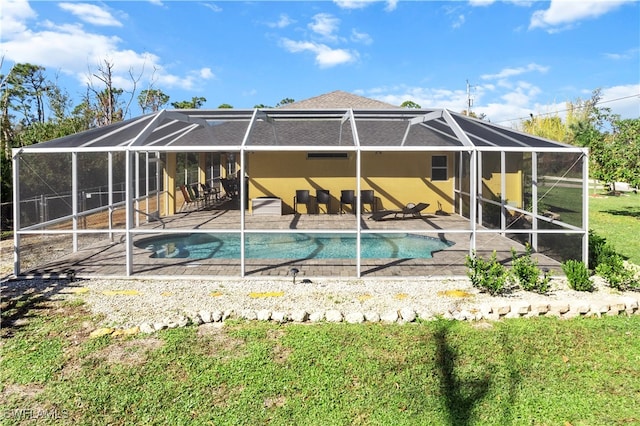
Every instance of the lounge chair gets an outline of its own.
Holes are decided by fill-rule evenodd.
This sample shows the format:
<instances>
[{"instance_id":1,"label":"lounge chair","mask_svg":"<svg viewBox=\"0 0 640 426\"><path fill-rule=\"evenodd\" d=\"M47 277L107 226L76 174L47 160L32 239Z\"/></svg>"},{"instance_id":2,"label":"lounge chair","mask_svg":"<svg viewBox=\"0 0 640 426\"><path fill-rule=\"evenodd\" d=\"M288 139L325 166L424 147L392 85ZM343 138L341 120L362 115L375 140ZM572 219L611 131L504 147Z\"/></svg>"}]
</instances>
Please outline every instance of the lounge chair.
<instances>
[{"instance_id":1,"label":"lounge chair","mask_svg":"<svg viewBox=\"0 0 640 426\"><path fill-rule=\"evenodd\" d=\"M414 205L413 203L409 203L403 208L399 210L383 210L372 213L372 214L369 218L377 221L382 220L388 216L393 215L395 220L400 215L402 215L402 219L406 218L406 216L410 216L416 218L421 218L421 212L426 209L430 205L427 203L419 203Z\"/></svg>"}]
</instances>

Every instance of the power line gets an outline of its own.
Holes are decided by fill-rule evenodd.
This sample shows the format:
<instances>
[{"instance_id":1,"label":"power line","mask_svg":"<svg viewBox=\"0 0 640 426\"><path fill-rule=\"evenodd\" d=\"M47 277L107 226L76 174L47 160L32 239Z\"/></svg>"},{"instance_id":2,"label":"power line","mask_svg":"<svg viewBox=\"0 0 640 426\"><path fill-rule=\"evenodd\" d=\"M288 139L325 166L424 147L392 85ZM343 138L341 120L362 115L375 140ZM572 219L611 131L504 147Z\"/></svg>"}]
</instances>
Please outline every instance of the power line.
<instances>
[{"instance_id":1,"label":"power line","mask_svg":"<svg viewBox=\"0 0 640 426\"><path fill-rule=\"evenodd\" d=\"M640 97L640 93L636 94L603 101L598 101L595 105L603 104L628 99L636 97ZM566 112L570 110L566 107L565 109L553 111L554 112L540 113L535 116L537 117L546 116L562 112ZM517 118L501 120L500 122L496 122L497 125L502 123L509 122L517 120L521 121L530 118L530 116L521 117ZM587 107L587 105L583 105L581 106L577 106L573 109L581 109Z\"/></svg>"}]
</instances>

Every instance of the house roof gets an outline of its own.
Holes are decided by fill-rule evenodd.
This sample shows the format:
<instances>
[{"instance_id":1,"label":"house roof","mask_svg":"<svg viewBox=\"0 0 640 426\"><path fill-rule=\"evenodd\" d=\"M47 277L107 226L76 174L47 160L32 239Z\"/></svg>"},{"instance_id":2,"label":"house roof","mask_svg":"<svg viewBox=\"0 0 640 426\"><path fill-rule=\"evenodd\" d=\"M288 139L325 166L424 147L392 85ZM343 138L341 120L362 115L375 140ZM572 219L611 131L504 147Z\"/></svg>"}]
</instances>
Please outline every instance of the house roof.
<instances>
[{"instance_id":1,"label":"house roof","mask_svg":"<svg viewBox=\"0 0 640 426\"><path fill-rule=\"evenodd\" d=\"M488 149L523 150L563 150L576 148L442 109L409 109L395 107L389 104L340 91L336 91L278 108L266 109L165 110L23 148L23 152L60 150L73 151L108 151L112 150L167 151L230 151L243 149L270 150L286 148L292 150L316 149L335 150L421 150L448 149L457 150Z\"/></svg>"},{"instance_id":2,"label":"house roof","mask_svg":"<svg viewBox=\"0 0 640 426\"><path fill-rule=\"evenodd\" d=\"M337 90L332 92L289 104L284 105L279 108L286 109L333 109L337 108L346 109L396 109L400 107L388 103L342 91Z\"/></svg>"}]
</instances>

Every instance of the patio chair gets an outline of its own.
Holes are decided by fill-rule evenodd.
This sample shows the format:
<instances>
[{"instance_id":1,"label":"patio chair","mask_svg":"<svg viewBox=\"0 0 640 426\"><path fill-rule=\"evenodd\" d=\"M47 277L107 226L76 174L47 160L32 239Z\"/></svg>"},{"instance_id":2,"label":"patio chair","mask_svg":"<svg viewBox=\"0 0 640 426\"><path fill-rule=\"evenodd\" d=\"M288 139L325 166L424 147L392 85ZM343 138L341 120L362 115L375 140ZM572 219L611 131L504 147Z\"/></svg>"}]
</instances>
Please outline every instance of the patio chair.
<instances>
[{"instance_id":1,"label":"patio chair","mask_svg":"<svg viewBox=\"0 0 640 426\"><path fill-rule=\"evenodd\" d=\"M195 200L190 193L188 189L185 185L180 185L180 189L182 193L183 197L184 200L182 205L179 210L179 212L182 212L184 208L189 206L192 204L196 204L196 209L198 205L198 200Z\"/></svg>"},{"instance_id":2,"label":"patio chair","mask_svg":"<svg viewBox=\"0 0 640 426\"><path fill-rule=\"evenodd\" d=\"M214 188L207 182L201 183L201 187L205 196L210 202L213 197L217 203L218 200L219 201L220 192L219 188Z\"/></svg>"},{"instance_id":3,"label":"patio chair","mask_svg":"<svg viewBox=\"0 0 640 426\"><path fill-rule=\"evenodd\" d=\"M370 212L372 213L376 211L376 202L375 197L374 190L361 190L361 203L364 207L364 205L369 205L370 207Z\"/></svg>"},{"instance_id":4,"label":"patio chair","mask_svg":"<svg viewBox=\"0 0 640 426\"><path fill-rule=\"evenodd\" d=\"M330 191L328 190L318 189L317 191L316 189L316 194L317 214L321 213L320 212L320 205L323 204L325 205L325 211L326 213L330 213L331 208L331 202Z\"/></svg>"},{"instance_id":5,"label":"patio chair","mask_svg":"<svg viewBox=\"0 0 640 426\"><path fill-rule=\"evenodd\" d=\"M200 192L199 185L198 183L195 183L190 186L191 189L190 194L193 193L193 195L192 199L207 202L207 198L204 192L202 193Z\"/></svg>"},{"instance_id":6,"label":"patio chair","mask_svg":"<svg viewBox=\"0 0 640 426\"><path fill-rule=\"evenodd\" d=\"M237 198L238 194L238 184L236 179L229 178L227 179L222 179L220 180L223 188L225 192L228 197L233 199Z\"/></svg>"},{"instance_id":7,"label":"patio chair","mask_svg":"<svg viewBox=\"0 0 640 426\"><path fill-rule=\"evenodd\" d=\"M310 198L309 190L296 190L296 195L295 195L293 200L294 208L294 213L298 214L297 207L298 204L305 204L307 208L307 213L309 212Z\"/></svg>"},{"instance_id":8,"label":"patio chair","mask_svg":"<svg viewBox=\"0 0 640 426\"><path fill-rule=\"evenodd\" d=\"M354 207L355 203L355 199L354 190L342 190L341 192L340 205L340 214L344 213L344 209L343 208L345 204L351 205L351 209L353 213L355 213L355 209Z\"/></svg>"},{"instance_id":9,"label":"patio chair","mask_svg":"<svg viewBox=\"0 0 640 426\"><path fill-rule=\"evenodd\" d=\"M426 209L430 205L427 203L420 203L416 204L410 203L403 208L398 210L383 210L373 213L369 218L377 221L383 220L388 216L393 215L396 220L400 214L402 219L403 219L409 216L414 218L418 218L422 217L421 212Z\"/></svg>"}]
</instances>

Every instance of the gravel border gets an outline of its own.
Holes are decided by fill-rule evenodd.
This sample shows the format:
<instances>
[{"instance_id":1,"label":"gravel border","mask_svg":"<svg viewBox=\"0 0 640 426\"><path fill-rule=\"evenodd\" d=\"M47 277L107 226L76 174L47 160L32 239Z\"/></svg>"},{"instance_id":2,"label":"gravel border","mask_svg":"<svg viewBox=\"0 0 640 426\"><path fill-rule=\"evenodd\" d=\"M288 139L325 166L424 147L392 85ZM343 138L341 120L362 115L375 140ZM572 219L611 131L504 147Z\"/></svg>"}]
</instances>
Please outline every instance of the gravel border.
<instances>
[{"instance_id":1,"label":"gravel border","mask_svg":"<svg viewBox=\"0 0 640 426\"><path fill-rule=\"evenodd\" d=\"M66 280L23 280L7 281L2 284L3 298L16 296L27 291L41 293L53 299L84 301L91 312L101 317L100 326L125 328L140 327L142 331L151 332L158 329L195 323L223 321L228 318L241 318L252 320L331 322L412 322L418 318L429 319L439 317L462 320L496 320L507 317L554 316L566 318L583 315L639 314L640 292L618 292L596 280L596 291L591 293L574 291L568 288L564 278L553 278L551 294L543 295L519 290L505 296L491 296L472 287L468 277L440 277L397 279L317 279L293 283L292 279L241 279L233 277L228 279L218 278L209 280L93 279L70 282Z\"/></svg>"}]
</instances>

